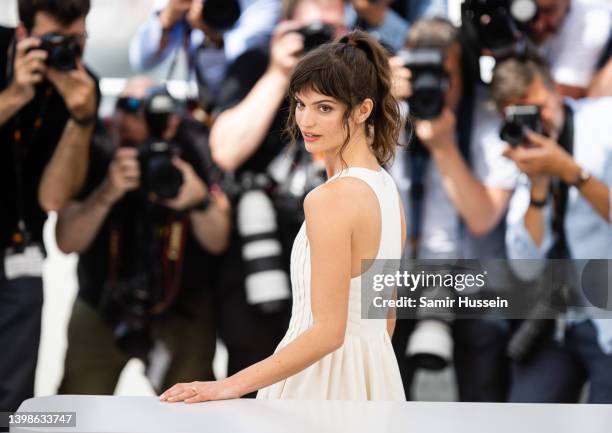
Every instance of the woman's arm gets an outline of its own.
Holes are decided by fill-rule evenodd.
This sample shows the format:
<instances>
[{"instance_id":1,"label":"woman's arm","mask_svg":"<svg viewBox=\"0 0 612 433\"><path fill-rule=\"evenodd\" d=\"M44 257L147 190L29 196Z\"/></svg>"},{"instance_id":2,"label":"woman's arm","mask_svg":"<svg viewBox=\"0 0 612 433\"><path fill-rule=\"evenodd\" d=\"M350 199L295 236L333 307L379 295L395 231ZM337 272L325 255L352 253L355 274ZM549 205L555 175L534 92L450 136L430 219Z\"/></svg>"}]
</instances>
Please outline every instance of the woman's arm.
<instances>
[{"instance_id":1,"label":"woman's arm","mask_svg":"<svg viewBox=\"0 0 612 433\"><path fill-rule=\"evenodd\" d=\"M272 39L270 47L270 58L268 68L243 100L235 106L224 111L218 116L210 133L210 144L214 161L225 171L234 171L255 153L264 140L279 110L288 90L290 76L298 60L299 54L303 48L303 37L293 31L300 27L298 23L291 21L285 21L278 26Z\"/></svg>"},{"instance_id":2,"label":"woman's arm","mask_svg":"<svg viewBox=\"0 0 612 433\"><path fill-rule=\"evenodd\" d=\"M175 385L160 396L160 400L195 402L234 398L268 386L298 373L343 345L346 328L348 309L348 295L351 271L351 211L350 200L337 192L342 186L332 183L319 188L309 194L304 203L307 233L310 247L311 261L311 303L313 318L313 325L293 341L273 355L253 365L222 381L212 382L197 382Z\"/></svg>"}]
</instances>

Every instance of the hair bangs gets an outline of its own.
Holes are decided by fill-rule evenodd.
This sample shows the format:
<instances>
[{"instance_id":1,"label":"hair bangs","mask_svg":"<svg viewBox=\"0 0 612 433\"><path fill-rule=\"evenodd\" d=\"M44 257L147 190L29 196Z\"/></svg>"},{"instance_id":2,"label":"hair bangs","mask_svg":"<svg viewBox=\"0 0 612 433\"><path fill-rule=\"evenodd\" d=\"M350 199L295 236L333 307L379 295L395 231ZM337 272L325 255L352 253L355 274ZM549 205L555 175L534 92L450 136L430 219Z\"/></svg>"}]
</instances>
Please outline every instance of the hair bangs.
<instances>
[{"instance_id":1,"label":"hair bangs","mask_svg":"<svg viewBox=\"0 0 612 433\"><path fill-rule=\"evenodd\" d=\"M312 91L335 99L348 106L352 106L350 84L347 80L348 75L344 65L332 56L316 56L316 53L320 48L309 53L297 67L292 77L289 89L289 95L294 99L298 93L308 92Z\"/></svg>"}]
</instances>

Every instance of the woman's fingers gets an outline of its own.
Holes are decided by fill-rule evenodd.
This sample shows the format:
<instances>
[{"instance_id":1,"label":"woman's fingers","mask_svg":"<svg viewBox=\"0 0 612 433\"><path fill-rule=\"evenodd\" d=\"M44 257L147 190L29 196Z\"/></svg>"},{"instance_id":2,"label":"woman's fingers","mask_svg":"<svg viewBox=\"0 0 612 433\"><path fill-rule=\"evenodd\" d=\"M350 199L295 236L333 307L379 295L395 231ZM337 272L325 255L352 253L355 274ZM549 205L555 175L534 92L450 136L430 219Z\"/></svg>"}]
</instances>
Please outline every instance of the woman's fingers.
<instances>
[{"instance_id":1,"label":"woman's fingers","mask_svg":"<svg viewBox=\"0 0 612 433\"><path fill-rule=\"evenodd\" d=\"M186 384L180 383L174 385L165 391L159 396L160 400L167 400L169 397L177 395L181 392L182 392L183 388Z\"/></svg>"},{"instance_id":2,"label":"woman's fingers","mask_svg":"<svg viewBox=\"0 0 612 433\"><path fill-rule=\"evenodd\" d=\"M174 402L197 403L216 399L211 392L214 390L210 386L216 382L194 382L192 383L184 383L175 385L163 393L159 397L161 401Z\"/></svg>"},{"instance_id":3,"label":"woman's fingers","mask_svg":"<svg viewBox=\"0 0 612 433\"><path fill-rule=\"evenodd\" d=\"M194 403L203 402L208 400L206 397L199 393L195 395L184 400L185 403Z\"/></svg>"},{"instance_id":4,"label":"woman's fingers","mask_svg":"<svg viewBox=\"0 0 612 433\"><path fill-rule=\"evenodd\" d=\"M168 397L167 400L169 402L180 402L186 400L186 399L194 396L197 395L193 390L187 390L179 393L179 394Z\"/></svg>"}]
</instances>

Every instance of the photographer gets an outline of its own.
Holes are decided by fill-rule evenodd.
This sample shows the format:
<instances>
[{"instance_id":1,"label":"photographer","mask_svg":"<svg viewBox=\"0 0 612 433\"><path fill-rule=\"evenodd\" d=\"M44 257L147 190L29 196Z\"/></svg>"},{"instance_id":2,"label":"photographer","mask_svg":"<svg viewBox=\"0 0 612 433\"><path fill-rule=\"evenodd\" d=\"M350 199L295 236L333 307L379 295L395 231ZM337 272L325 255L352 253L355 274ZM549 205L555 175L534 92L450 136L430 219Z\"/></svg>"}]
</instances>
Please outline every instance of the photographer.
<instances>
[{"instance_id":1,"label":"photographer","mask_svg":"<svg viewBox=\"0 0 612 433\"><path fill-rule=\"evenodd\" d=\"M90 7L89 0L20 0L18 4L20 22L17 29L0 28L0 141L2 148L0 167L3 189L0 207L1 262L0 267L0 346L8 348L0 362L0 411L15 411L23 400L33 396L35 373L40 335L42 298L42 262L45 255L42 232L47 212L61 209L80 189L87 172L88 150L97 115L97 84L95 78L83 67L82 56L86 41L85 19Z\"/></svg>"},{"instance_id":2,"label":"photographer","mask_svg":"<svg viewBox=\"0 0 612 433\"><path fill-rule=\"evenodd\" d=\"M399 55L409 70L410 83L404 87L415 132L410 150L399 155L393 170L394 175L402 180L399 184L408 185L402 192L408 205L409 257L417 259L499 259L505 256L503 216L517 176L516 168L502 156L503 144L499 137L499 116L487 105L488 89L473 77L466 57L467 53L459 38L458 30L448 21L440 18L419 20L410 30L407 42L408 52ZM411 386L415 356L423 349L431 350L443 361L438 368L454 359L460 401L505 401L508 387L508 365L504 349L510 329L505 322L496 320L461 320L452 321L442 320L443 332L438 325L436 335L415 332L413 321L399 319L393 341L407 394ZM436 336L444 343L442 347L431 347ZM501 269L495 283L506 284ZM424 325L422 319L416 326Z\"/></svg>"},{"instance_id":3,"label":"photographer","mask_svg":"<svg viewBox=\"0 0 612 433\"><path fill-rule=\"evenodd\" d=\"M610 38L612 38L612 9L609 2L594 0L464 0L461 5L462 29L475 54L491 55L499 61L514 55L522 55L526 52L537 51L551 66L551 72L560 93L573 98L590 97L609 95L612 90L610 86L612 62L610 58Z\"/></svg>"},{"instance_id":4,"label":"photographer","mask_svg":"<svg viewBox=\"0 0 612 433\"><path fill-rule=\"evenodd\" d=\"M412 24L422 18L429 17L447 17L447 0L350 0L351 7L347 12L347 22L351 28L359 27L364 29L376 36L380 43L393 52L398 51L404 46L409 29Z\"/></svg>"},{"instance_id":5,"label":"photographer","mask_svg":"<svg viewBox=\"0 0 612 433\"><path fill-rule=\"evenodd\" d=\"M496 66L491 87L491 93L500 111L508 113L519 109L536 108L539 122L525 129L522 140L506 148L505 155L514 161L524 175L519 183L510 203L508 218L507 246L510 258L533 259L553 258L588 259L612 259L611 193L612 179L612 129L609 119L612 103L611 98L573 100L563 97L556 91L551 74L546 66L537 59L509 59ZM612 403L612 321L591 316L590 310L582 308L574 309L570 306L564 321L564 339L556 342L553 329L523 363L515 363L511 400L517 402L577 402L586 379L590 382L589 403ZM583 292L590 287L582 287Z\"/></svg>"},{"instance_id":6,"label":"photographer","mask_svg":"<svg viewBox=\"0 0 612 433\"><path fill-rule=\"evenodd\" d=\"M59 213L56 231L58 246L63 252L79 252L78 272L79 292L75 301L68 331L68 347L60 393L83 394L112 394L123 367L133 357L141 358L147 366L147 373L156 391L178 381L195 377L213 379L212 364L216 341L213 311L213 288L216 282L218 259L212 255L221 253L227 245L229 233L229 208L224 195L210 185L216 175L210 160L206 161L206 138L203 126L179 118L166 91L145 78L132 78L117 101L117 111L112 121L115 134L97 134L91 151L90 174L81 197ZM118 148L112 139L117 136Z\"/></svg>"},{"instance_id":7,"label":"photographer","mask_svg":"<svg viewBox=\"0 0 612 433\"><path fill-rule=\"evenodd\" d=\"M283 134L289 104L285 97L288 88L289 78L302 53L345 32L343 1L297 0L284 3L284 21L277 26L269 50L256 49L245 52L230 66L222 89L219 107L221 113L211 130L210 142L214 160L223 169L232 173L240 191L236 198L236 228L227 256L224 278L222 338L228 347L230 375L272 353L283 335L289 318L289 299L291 294L288 276L291 246L304 217L302 209L303 196L321 179L315 164L305 150L299 147L284 150L289 141ZM263 287L255 287L261 271L272 271L278 276ZM259 197L256 203L249 198L258 179L265 179L270 185L259 189ZM267 241L274 242L274 248L256 248L253 242L268 234ZM255 233L247 226L250 221L260 221L265 230L257 227ZM276 304L275 311L263 312L267 305ZM255 256L247 255L248 251L255 251ZM296 185L291 185L291 179L296 179ZM258 218L248 216L254 212Z\"/></svg>"},{"instance_id":8,"label":"photographer","mask_svg":"<svg viewBox=\"0 0 612 433\"><path fill-rule=\"evenodd\" d=\"M550 64L551 72L561 94L574 98L586 97L587 92L605 71L598 72L598 63L602 60L606 63L612 63L609 57L603 59L607 42L612 35L612 7L604 2L588 0L535 0L538 14L528 23L528 36L535 42L544 58ZM609 94L612 90L608 88L597 91ZM591 91L588 96L598 96Z\"/></svg>"},{"instance_id":9,"label":"photographer","mask_svg":"<svg viewBox=\"0 0 612 433\"><path fill-rule=\"evenodd\" d=\"M129 53L130 61L133 68L140 71L147 70L159 64L183 47L186 49L190 74L194 73L199 87L200 105L206 110L213 111L221 83L224 77L226 67L246 50L267 45L280 11L280 0L158 0L154 6L154 11L151 16L140 28L132 40Z\"/></svg>"}]
</instances>

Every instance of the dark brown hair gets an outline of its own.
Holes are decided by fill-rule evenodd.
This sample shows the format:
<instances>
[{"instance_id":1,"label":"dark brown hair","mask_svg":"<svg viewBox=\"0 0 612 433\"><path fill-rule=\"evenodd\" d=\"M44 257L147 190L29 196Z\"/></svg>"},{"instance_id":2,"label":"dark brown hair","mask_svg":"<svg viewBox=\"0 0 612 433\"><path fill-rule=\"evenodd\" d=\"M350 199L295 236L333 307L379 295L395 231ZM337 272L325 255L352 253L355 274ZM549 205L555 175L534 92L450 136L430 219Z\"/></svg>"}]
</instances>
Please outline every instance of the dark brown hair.
<instances>
[{"instance_id":1,"label":"dark brown hair","mask_svg":"<svg viewBox=\"0 0 612 433\"><path fill-rule=\"evenodd\" d=\"M300 133L295 119L296 93L311 90L333 98L347 107L343 117L343 124L346 137L340 151L344 149L350 140L349 119L354 108L369 97L374 103L374 107L366 122L366 135L372 142L371 149L382 166L394 159L401 123L398 103L391 93L391 75L387 54L383 47L365 32L356 30L351 32L334 43L325 44L311 51L300 60L290 80L289 93L291 107L287 124L287 129L294 142Z\"/></svg>"},{"instance_id":2,"label":"dark brown hair","mask_svg":"<svg viewBox=\"0 0 612 433\"><path fill-rule=\"evenodd\" d=\"M86 16L90 9L90 0L19 0L18 4L19 18L27 30L31 31L34 25L34 21L36 13L41 12L45 12L53 17L63 25L70 25L79 18Z\"/></svg>"},{"instance_id":3,"label":"dark brown hair","mask_svg":"<svg viewBox=\"0 0 612 433\"><path fill-rule=\"evenodd\" d=\"M490 87L491 92L491 96L499 110L512 99L521 99L527 96L527 92L534 81L536 77L540 77L547 88L551 90L555 88L554 81L547 65L540 59L532 55L528 58L509 58L497 64L494 70L493 76Z\"/></svg>"}]
</instances>

